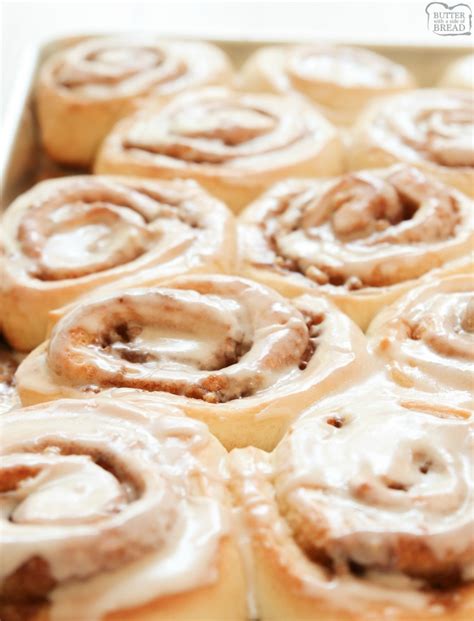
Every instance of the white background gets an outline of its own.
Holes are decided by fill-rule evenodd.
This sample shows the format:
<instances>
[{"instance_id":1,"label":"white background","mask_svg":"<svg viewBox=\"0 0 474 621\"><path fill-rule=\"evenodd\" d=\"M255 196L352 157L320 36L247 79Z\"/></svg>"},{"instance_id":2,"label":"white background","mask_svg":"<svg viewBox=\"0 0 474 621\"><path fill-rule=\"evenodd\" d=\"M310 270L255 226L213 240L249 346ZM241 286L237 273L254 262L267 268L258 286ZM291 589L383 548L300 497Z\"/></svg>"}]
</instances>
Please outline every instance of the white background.
<instances>
[{"instance_id":1,"label":"white background","mask_svg":"<svg viewBox=\"0 0 474 621\"><path fill-rule=\"evenodd\" d=\"M258 38L322 40L368 43L472 46L472 37L440 37L428 31L425 7L428 1L373 1L279 2L239 1L189 2L132 1L126 2L84 1L31 2L1 0L2 59L1 64L1 107L3 116L22 56L27 47L64 34L134 30L149 31L169 35L182 35L213 36L223 38Z\"/></svg>"}]
</instances>

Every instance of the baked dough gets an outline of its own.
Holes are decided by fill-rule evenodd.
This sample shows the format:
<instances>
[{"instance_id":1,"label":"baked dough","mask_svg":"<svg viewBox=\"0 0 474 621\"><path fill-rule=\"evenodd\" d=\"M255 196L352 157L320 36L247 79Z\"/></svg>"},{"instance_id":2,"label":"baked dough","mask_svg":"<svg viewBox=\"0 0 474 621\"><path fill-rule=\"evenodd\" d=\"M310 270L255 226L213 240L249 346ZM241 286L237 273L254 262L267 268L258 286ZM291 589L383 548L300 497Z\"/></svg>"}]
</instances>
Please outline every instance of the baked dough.
<instances>
[{"instance_id":1,"label":"baked dough","mask_svg":"<svg viewBox=\"0 0 474 621\"><path fill-rule=\"evenodd\" d=\"M337 174L342 171L342 146L337 130L303 99L294 95L243 94L220 88L209 88L179 96L164 107L155 104L148 106L117 124L101 146L95 166L95 173L128 174L153 178L193 178L237 212L275 181L290 176L320 176Z\"/></svg>"},{"instance_id":2,"label":"baked dough","mask_svg":"<svg viewBox=\"0 0 474 621\"><path fill-rule=\"evenodd\" d=\"M90 165L102 140L118 120L132 111L148 97L163 102L168 100L176 93L208 84L228 84L232 78L232 69L229 61L223 52L215 46L202 42L162 40L140 37L104 37L87 39L56 53L46 60L40 71L36 93L37 110L43 146L52 159L64 164L85 167Z\"/></svg>"}]
</instances>

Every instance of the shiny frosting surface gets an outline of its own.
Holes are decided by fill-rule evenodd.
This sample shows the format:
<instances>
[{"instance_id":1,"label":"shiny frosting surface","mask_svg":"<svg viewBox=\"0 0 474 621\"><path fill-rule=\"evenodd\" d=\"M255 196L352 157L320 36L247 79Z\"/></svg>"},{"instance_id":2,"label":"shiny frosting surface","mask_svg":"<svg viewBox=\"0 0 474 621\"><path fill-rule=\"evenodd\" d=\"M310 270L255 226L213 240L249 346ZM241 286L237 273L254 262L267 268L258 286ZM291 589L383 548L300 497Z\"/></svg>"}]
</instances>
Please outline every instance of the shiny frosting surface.
<instances>
[{"instance_id":1,"label":"shiny frosting surface","mask_svg":"<svg viewBox=\"0 0 474 621\"><path fill-rule=\"evenodd\" d=\"M474 499L474 427L471 412L414 397L402 399L378 376L348 393L343 393L308 411L297 421L271 456L255 449L239 449L232 452L232 475L238 498L244 505L250 530L256 542L272 550L288 572L297 577L304 594L323 598L333 606L358 610L366 607L368 602L427 610L432 604L431 588L449 588L471 578L474 559L474 526L472 510Z\"/></svg>"},{"instance_id":2,"label":"shiny frosting surface","mask_svg":"<svg viewBox=\"0 0 474 621\"><path fill-rule=\"evenodd\" d=\"M349 173L334 180L290 180L279 183L246 209L241 217L242 241L246 261L254 267L273 270L325 288L343 288L349 291L388 286L418 277L449 260L468 253L472 246L474 234L474 206L471 200L412 167L398 165L387 169Z\"/></svg>"},{"instance_id":3,"label":"shiny frosting surface","mask_svg":"<svg viewBox=\"0 0 474 621\"><path fill-rule=\"evenodd\" d=\"M47 352L47 366L59 381L84 389L103 389L115 386L166 392L212 403L221 403L260 395L311 379L321 366L323 375L332 367L326 362L327 350L336 334L340 337L340 353L347 353L347 363L352 356L352 323L323 299L302 297L292 304L271 290L256 283L238 278L222 276L178 278L167 287L131 290L91 300L75 307L60 320L52 332Z\"/></svg>"},{"instance_id":4,"label":"shiny frosting surface","mask_svg":"<svg viewBox=\"0 0 474 621\"><path fill-rule=\"evenodd\" d=\"M21 280L27 278L46 287L65 281L82 283L102 274L113 278L155 267L155 277L161 273L168 276L211 259L219 250L227 228L232 231L231 217L223 205L205 193L191 181L154 182L97 176L78 176L43 182L15 201L4 215L1 234L5 248L5 266Z\"/></svg>"},{"instance_id":5,"label":"shiny frosting surface","mask_svg":"<svg viewBox=\"0 0 474 621\"><path fill-rule=\"evenodd\" d=\"M430 282L413 290L393 305L382 312L374 321L369 331L372 346L376 354L380 355L388 366L392 378L401 386L417 388L436 392L442 389L463 391L471 402L473 397L473 383L472 374L474 362L474 279L472 274L468 274L448 277Z\"/></svg>"},{"instance_id":6,"label":"shiny frosting surface","mask_svg":"<svg viewBox=\"0 0 474 621\"><path fill-rule=\"evenodd\" d=\"M196 167L200 169L208 167L213 170L229 170L229 174L243 170L254 171L255 165L267 168L288 163L291 158L314 155L328 139L335 136L333 128L303 100L295 96L282 96L259 94L241 94L220 88L207 88L176 98L164 108L156 109L151 106L119 124L105 143L105 147L114 145L127 155L144 164L151 161L157 164Z\"/></svg>"},{"instance_id":7,"label":"shiny frosting surface","mask_svg":"<svg viewBox=\"0 0 474 621\"><path fill-rule=\"evenodd\" d=\"M205 426L184 416L180 411L134 395L121 399L100 399L80 402L66 400L6 414L0 421L3 436L0 505L3 539L1 579L3 594L7 599L18 581L26 599L34 579L45 591L34 595L48 598L52 604L51 619L67 620L72 604L79 618L99 618L108 611L140 605L162 595L179 592L213 581L216 577L214 559L219 541L228 529L223 501L224 451L210 436Z\"/></svg>"}]
</instances>

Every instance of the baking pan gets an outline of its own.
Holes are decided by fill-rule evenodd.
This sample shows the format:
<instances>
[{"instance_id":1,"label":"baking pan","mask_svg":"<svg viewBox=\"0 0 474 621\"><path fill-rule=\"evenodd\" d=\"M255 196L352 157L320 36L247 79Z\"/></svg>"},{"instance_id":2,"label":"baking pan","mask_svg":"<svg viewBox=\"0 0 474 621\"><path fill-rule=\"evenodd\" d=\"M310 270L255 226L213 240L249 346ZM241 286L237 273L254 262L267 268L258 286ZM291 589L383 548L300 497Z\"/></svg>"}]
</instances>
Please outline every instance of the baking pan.
<instances>
[{"instance_id":1,"label":"baking pan","mask_svg":"<svg viewBox=\"0 0 474 621\"><path fill-rule=\"evenodd\" d=\"M50 54L91 36L78 35L55 39L28 50L24 54L8 106L2 133L1 172L1 209L5 209L12 200L39 180L52 177L83 172L58 166L48 159L41 149L33 99L34 85L39 67ZM416 77L421 87L434 86L448 64L469 51L467 47L423 46L398 46L370 45L365 47L406 66ZM283 43L271 40L245 41L206 39L219 46L226 52L237 67L259 46ZM102 36L110 36L110 32Z\"/></svg>"}]
</instances>

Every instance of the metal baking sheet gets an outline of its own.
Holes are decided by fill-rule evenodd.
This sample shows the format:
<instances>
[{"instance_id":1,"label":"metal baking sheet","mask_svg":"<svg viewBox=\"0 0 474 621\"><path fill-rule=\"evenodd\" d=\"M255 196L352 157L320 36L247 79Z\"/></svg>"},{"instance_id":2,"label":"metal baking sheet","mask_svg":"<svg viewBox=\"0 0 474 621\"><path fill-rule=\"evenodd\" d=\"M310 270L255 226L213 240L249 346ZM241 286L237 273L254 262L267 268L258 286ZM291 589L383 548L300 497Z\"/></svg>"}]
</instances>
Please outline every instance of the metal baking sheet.
<instances>
[{"instance_id":1,"label":"metal baking sheet","mask_svg":"<svg viewBox=\"0 0 474 621\"><path fill-rule=\"evenodd\" d=\"M5 209L14 198L40 180L63 175L84 172L59 166L47 158L41 149L34 107L34 86L39 68L46 58L53 53L84 39L90 38L90 35L76 35L52 40L26 51L22 60L5 118L2 138L1 167L1 209ZM427 87L435 85L449 63L468 52L467 47L423 46L409 46L361 45L406 66L416 77L420 86ZM268 40L241 41L206 39L222 48L238 68L252 52L259 47L284 42ZM105 37L114 33L104 33Z\"/></svg>"}]
</instances>

